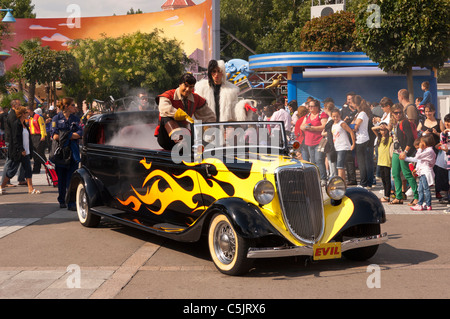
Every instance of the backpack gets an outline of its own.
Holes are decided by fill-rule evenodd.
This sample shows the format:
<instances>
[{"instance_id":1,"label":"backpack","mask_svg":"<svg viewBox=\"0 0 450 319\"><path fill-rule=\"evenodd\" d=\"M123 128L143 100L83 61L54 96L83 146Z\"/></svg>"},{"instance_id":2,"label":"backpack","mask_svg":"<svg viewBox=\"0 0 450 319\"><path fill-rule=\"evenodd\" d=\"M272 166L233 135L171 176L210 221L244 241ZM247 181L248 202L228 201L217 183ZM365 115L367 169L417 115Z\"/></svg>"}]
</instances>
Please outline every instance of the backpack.
<instances>
[{"instance_id":1,"label":"backpack","mask_svg":"<svg viewBox=\"0 0 450 319\"><path fill-rule=\"evenodd\" d=\"M410 124L414 139L415 141L418 137L417 127L415 123L411 123L408 119L408 121ZM405 135L406 135L406 134L403 129L403 122L402 120L399 124L399 127Z\"/></svg>"}]
</instances>

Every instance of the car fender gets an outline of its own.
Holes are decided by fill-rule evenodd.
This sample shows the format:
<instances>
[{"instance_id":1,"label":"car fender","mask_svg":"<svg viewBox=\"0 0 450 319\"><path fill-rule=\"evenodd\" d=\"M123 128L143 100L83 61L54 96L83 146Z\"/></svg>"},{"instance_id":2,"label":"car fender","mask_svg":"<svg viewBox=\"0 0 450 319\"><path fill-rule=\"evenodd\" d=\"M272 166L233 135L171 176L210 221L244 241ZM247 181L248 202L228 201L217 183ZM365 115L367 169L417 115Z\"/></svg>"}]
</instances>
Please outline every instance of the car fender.
<instances>
[{"instance_id":1,"label":"car fender","mask_svg":"<svg viewBox=\"0 0 450 319\"><path fill-rule=\"evenodd\" d=\"M209 225L209 221L215 213L223 213L228 217L238 235L247 239L255 239L270 235L276 235L281 236L279 232L274 228L264 216L260 208L256 205L243 199L234 197L230 198L226 198L220 199L213 203L205 212L207 224L205 225Z\"/></svg>"},{"instance_id":2,"label":"car fender","mask_svg":"<svg viewBox=\"0 0 450 319\"><path fill-rule=\"evenodd\" d=\"M70 184L68 189L67 196L68 202L75 202L76 196L77 188L80 182L84 183L86 193L89 201L89 207L99 206L103 205L103 200L101 194L101 188L86 168L82 167L74 172L71 178Z\"/></svg>"},{"instance_id":3,"label":"car fender","mask_svg":"<svg viewBox=\"0 0 450 319\"><path fill-rule=\"evenodd\" d=\"M386 216L384 208L381 202L377 196L370 191L361 188L353 187L352 188L348 188L345 195L353 202L354 207L354 211L349 219L342 228L341 232L353 226L363 224L380 224L386 222Z\"/></svg>"}]
</instances>

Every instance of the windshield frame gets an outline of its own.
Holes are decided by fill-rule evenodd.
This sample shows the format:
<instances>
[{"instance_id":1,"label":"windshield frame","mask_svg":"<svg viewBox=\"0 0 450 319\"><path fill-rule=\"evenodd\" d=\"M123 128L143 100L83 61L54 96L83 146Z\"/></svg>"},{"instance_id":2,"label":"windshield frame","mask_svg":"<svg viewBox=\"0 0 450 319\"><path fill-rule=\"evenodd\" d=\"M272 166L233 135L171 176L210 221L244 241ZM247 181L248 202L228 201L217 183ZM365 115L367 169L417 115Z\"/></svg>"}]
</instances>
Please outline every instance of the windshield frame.
<instances>
[{"instance_id":1,"label":"windshield frame","mask_svg":"<svg viewBox=\"0 0 450 319\"><path fill-rule=\"evenodd\" d=\"M216 152L225 152L229 155L231 152L248 153L279 154L284 154L288 148L287 137L284 128L284 123L281 121L240 121L218 122L205 122L195 121L192 128L192 143L193 147L204 146L203 153ZM257 135L257 144L243 143L223 145L217 145L217 143L210 143L216 141L207 141L204 139L210 129L217 129L219 130L212 133L219 132L224 133L225 130L234 129L230 136L241 138L243 137L237 134L252 132L248 130L254 128ZM271 143L267 144L263 144L262 135L259 135L259 132L265 133L261 129L265 130L268 126L273 127L277 127L273 132L279 132L279 136L274 136L271 132L270 137L271 141L279 140L276 145ZM226 140L225 136L222 141L218 141L220 144ZM245 125L248 128L244 129Z\"/></svg>"}]
</instances>

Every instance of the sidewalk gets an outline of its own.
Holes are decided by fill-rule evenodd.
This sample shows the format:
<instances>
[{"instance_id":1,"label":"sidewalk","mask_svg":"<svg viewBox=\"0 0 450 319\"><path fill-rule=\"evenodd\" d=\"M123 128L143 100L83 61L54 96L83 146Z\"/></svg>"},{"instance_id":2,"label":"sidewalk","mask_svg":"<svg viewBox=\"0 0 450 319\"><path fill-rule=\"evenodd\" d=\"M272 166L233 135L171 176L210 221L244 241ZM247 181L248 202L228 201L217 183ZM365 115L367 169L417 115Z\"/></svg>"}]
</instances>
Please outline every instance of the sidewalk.
<instances>
[{"instance_id":1,"label":"sidewalk","mask_svg":"<svg viewBox=\"0 0 450 319\"><path fill-rule=\"evenodd\" d=\"M121 289L127 285L139 270L151 270L150 266L145 266L145 262L151 258L159 246L153 243L147 242L130 256L120 265L82 267L72 264L65 266L42 266L0 267L0 299L113 299L120 293ZM43 190L43 194L36 196L36 201L48 207L47 211L39 215L16 211L9 213L5 207L18 204L29 199L26 193L26 187L18 187L7 188L11 193L0 197L0 239L9 234L34 223L39 220L63 220L68 222L77 221L76 212L60 209L56 201L57 189L49 185L43 168L40 174L33 175L33 182L36 188ZM395 205L383 204L387 215L416 215L445 214L446 205L439 204L438 200L433 198L433 211L412 212L407 204L411 200L409 199L402 205ZM213 266L200 266L177 269L169 267L160 271L180 271L184 270L213 271ZM381 183L377 179L377 185L371 190L377 197L381 197ZM5 161L0 159L0 174L2 174ZM17 185L17 177L13 177L12 183Z\"/></svg>"}]
</instances>

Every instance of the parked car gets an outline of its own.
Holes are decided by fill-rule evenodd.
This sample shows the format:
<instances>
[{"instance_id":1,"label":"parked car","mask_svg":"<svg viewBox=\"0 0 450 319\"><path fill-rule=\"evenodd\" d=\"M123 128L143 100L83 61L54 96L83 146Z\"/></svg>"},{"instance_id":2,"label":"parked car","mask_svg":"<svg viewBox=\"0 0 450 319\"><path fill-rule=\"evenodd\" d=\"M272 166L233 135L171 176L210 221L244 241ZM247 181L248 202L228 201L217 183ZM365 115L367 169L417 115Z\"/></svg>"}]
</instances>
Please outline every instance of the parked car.
<instances>
[{"instance_id":1,"label":"parked car","mask_svg":"<svg viewBox=\"0 0 450 319\"><path fill-rule=\"evenodd\" d=\"M79 220L83 226L96 227L103 217L178 241L193 242L207 238L211 259L220 272L231 275L245 274L250 269L255 258L261 258L304 255L318 259L339 258L343 255L348 258L359 260L368 259L376 253L378 246L387 240L387 233L381 233L380 225L386 221L384 208L376 196L363 188L348 188L340 177L331 178L325 188L321 186L316 165L296 159L288 142L282 122L253 122L193 123L189 134L171 151L161 149L153 133L158 123L158 111L97 114L90 118L85 128L81 150L81 167L73 174L67 198L76 202Z\"/></svg>"}]
</instances>

